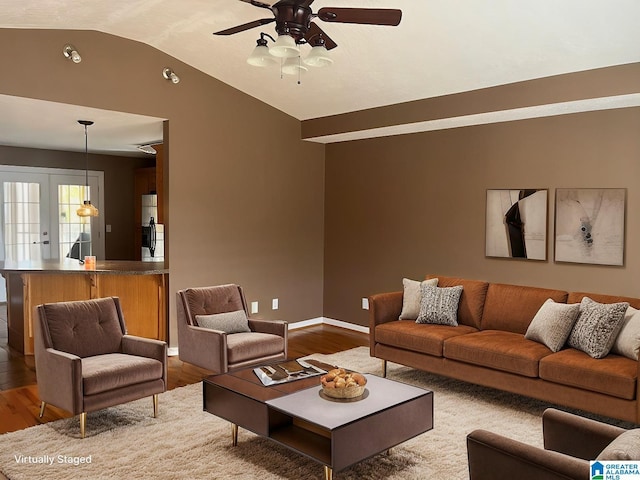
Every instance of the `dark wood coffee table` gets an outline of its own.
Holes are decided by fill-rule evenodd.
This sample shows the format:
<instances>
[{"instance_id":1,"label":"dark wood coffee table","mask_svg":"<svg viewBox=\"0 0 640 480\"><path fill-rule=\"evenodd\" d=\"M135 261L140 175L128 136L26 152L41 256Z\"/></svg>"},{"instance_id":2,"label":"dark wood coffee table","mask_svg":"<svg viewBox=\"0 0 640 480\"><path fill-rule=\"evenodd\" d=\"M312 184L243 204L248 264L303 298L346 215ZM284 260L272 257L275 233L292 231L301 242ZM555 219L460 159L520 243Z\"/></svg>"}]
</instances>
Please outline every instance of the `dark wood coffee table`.
<instances>
[{"instance_id":1,"label":"dark wood coffee table","mask_svg":"<svg viewBox=\"0 0 640 480\"><path fill-rule=\"evenodd\" d=\"M313 377L267 387L263 386L251 367L226 374L210 376L203 380L203 409L232 423L232 443L237 445L237 428L241 427L272 440L288 448L324 465L325 479L331 480L333 473L391 448L433 428L433 392L391 380L367 374L367 385L365 393L360 399L343 401L331 400L321 394L320 377ZM334 367L325 365L326 369Z\"/></svg>"}]
</instances>

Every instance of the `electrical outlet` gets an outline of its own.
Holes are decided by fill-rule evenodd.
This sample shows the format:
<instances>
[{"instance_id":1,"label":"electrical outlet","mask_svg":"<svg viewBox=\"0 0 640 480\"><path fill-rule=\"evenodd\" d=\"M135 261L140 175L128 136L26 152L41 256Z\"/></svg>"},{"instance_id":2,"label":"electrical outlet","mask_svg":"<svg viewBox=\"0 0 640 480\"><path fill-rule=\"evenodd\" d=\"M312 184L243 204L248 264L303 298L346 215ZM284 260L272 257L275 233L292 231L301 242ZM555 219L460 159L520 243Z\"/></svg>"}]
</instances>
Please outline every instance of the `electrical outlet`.
<instances>
[{"instance_id":1,"label":"electrical outlet","mask_svg":"<svg viewBox=\"0 0 640 480\"><path fill-rule=\"evenodd\" d=\"M272 310L277 310L279 307L279 300L278 298L274 298L273 300L272 298Z\"/></svg>"},{"instance_id":2,"label":"electrical outlet","mask_svg":"<svg viewBox=\"0 0 640 480\"><path fill-rule=\"evenodd\" d=\"M258 313L258 301L255 301L251 302L251 313L253 314Z\"/></svg>"},{"instance_id":3,"label":"electrical outlet","mask_svg":"<svg viewBox=\"0 0 640 480\"><path fill-rule=\"evenodd\" d=\"M369 303L368 298L364 297L362 299L362 309L367 310L369 309Z\"/></svg>"}]
</instances>

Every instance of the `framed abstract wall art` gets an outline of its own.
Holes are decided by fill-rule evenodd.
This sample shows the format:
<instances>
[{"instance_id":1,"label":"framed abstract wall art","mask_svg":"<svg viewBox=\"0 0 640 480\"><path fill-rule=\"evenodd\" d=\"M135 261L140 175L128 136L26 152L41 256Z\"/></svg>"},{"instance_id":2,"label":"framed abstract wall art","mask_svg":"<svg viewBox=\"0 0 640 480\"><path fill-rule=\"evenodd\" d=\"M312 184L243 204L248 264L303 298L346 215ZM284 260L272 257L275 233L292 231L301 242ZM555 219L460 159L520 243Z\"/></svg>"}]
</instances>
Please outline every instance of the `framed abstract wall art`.
<instances>
[{"instance_id":1,"label":"framed abstract wall art","mask_svg":"<svg viewBox=\"0 0 640 480\"><path fill-rule=\"evenodd\" d=\"M486 195L485 255L489 257L500 257L539 260L547 260L548 199L548 189L489 189Z\"/></svg>"},{"instance_id":2,"label":"framed abstract wall art","mask_svg":"<svg viewBox=\"0 0 640 480\"><path fill-rule=\"evenodd\" d=\"M622 188L556 188L555 211L555 261L620 266L624 265L626 189Z\"/></svg>"}]
</instances>

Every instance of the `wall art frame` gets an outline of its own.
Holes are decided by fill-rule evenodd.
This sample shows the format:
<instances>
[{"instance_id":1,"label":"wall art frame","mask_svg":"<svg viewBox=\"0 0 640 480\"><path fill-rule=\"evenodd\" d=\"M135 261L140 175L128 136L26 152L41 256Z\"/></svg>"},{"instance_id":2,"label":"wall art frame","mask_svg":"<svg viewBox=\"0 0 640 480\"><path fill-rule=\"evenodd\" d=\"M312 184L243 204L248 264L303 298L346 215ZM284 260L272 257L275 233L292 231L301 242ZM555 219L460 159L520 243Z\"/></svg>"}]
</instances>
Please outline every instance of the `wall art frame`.
<instances>
[{"instance_id":1,"label":"wall art frame","mask_svg":"<svg viewBox=\"0 0 640 480\"><path fill-rule=\"evenodd\" d=\"M554 258L556 262L561 262L618 266L624 266L625 252L626 202L627 192L626 188L557 188L555 198L555 235Z\"/></svg>"},{"instance_id":2,"label":"wall art frame","mask_svg":"<svg viewBox=\"0 0 640 480\"><path fill-rule=\"evenodd\" d=\"M542 261L547 261L548 215L548 189L487 189L486 194L485 242L485 256L494 257Z\"/></svg>"}]
</instances>

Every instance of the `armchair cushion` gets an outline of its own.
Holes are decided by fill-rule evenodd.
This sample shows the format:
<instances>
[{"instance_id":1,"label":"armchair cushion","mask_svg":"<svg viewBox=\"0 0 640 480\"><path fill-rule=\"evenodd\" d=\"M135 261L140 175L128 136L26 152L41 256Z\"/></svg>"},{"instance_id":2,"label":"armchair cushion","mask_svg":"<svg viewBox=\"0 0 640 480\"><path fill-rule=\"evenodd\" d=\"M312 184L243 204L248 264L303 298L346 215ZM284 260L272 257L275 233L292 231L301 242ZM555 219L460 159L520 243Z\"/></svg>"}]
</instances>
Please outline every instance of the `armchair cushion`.
<instances>
[{"instance_id":1,"label":"armchair cushion","mask_svg":"<svg viewBox=\"0 0 640 480\"><path fill-rule=\"evenodd\" d=\"M631 429L621 434L615 439L597 456L597 460L636 460L640 459L640 429Z\"/></svg>"},{"instance_id":2,"label":"armchair cushion","mask_svg":"<svg viewBox=\"0 0 640 480\"><path fill-rule=\"evenodd\" d=\"M163 377L163 366L160 361L152 359L130 355L115 353L82 358L83 390L85 395L90 395L159 379Z\"/></svg>"},{"instance_id":3,"label":"armchair cushion","mask_svg":"<svg viewBox=\"0 0 640 480\"><path fill-rule=\"evenodd\" d=\"M214 330L222 331L228 334L231 334L251 331L249 327L248 319L244 310L238 310L236 311L223 313L204 315L195 315L197 326Z\"/></svg>"},{"instance_id":4,"label":"armchair cushion","mask_svg":"<svg viewBox=\"0 0 640 480\"><path fill-rule=\"evenodd\" d=\"M282 353L284 349L284 338L276 335L253 332L248 333L238 333L227 336L227 345L228 363L233 364L257 358L265 357Z\"/></svg>"},{"instance_id":5,"label":"armchair cushion","mask_svg":"<svg viewBox=\"0 0 640 480\"><path fill-rule=\"evenodd\" d=\"M47 320L46 324L53 348L82 357L119 352L124 328L120 322L120 316L115 303L110 297L86 301L52 303L43 305Z\"/></svg>"}]
</instances>

